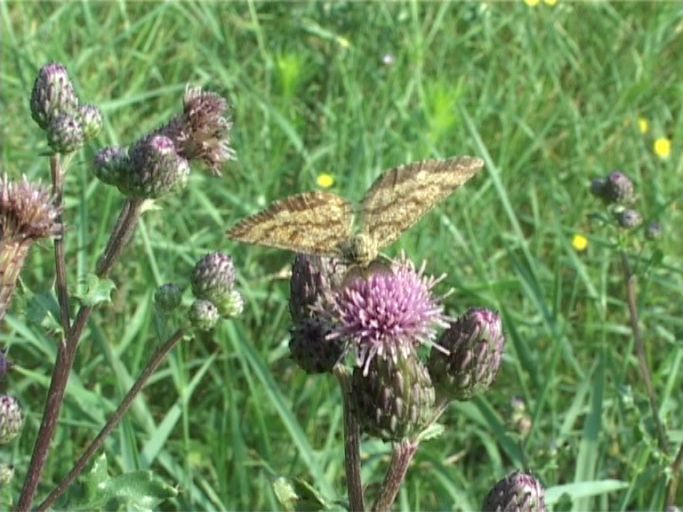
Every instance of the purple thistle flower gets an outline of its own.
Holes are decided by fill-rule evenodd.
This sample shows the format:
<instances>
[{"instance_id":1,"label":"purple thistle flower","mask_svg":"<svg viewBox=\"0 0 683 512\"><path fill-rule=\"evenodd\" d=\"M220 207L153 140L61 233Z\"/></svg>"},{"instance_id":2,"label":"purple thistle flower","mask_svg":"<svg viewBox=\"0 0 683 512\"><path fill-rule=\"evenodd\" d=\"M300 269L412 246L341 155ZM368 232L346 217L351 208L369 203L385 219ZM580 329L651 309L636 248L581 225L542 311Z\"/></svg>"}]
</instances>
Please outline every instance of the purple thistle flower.
<instances>
[{"instance_id":1,"label":"purple thistle flower","mask_svg":"<svg viewBox=\"0 0 683 512\"><path fill-rule=\"evenodd\" d=\"M447 327L447 318L438 299L432 295L432 288L443 279L424 276L424 265L417 271L412 263L404 257L384 268L373 270L369 276L356 276L329 298L328 314L333 326L332 333L328 336L328 340L343 339L356 351L359 365L363 367L366 375L373 358L377 355L397 360L399 355L408 356L418 344L433 344L437 327Z\"/></svg>"}]
</instances>

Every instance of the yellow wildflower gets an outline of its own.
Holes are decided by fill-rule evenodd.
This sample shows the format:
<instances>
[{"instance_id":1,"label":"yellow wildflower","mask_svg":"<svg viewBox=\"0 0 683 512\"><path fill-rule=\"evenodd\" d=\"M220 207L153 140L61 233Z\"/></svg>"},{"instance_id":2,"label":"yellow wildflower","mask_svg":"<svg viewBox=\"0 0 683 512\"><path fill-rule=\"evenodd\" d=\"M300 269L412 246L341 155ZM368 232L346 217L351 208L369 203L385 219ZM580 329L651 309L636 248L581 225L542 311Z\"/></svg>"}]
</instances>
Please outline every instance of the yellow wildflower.
<instances>
[{"instance_id":1,"label":"yellow wildflower","mask_svg":"<svg viewBox=\"0 0 683 512\"><path fill-rule=\"evenodd\" d=\"M320 173L317 177L317 183L319 187L326 189L332 187L335 183L335 179L331 174L325 173Z\"/></svg>"},{"instance_id":2,"label":"yellow wildflower","mask_svg":"<svg viewBox=\"0 0 683 512\"><path fill-rule=\"evenodd\" d=\"M572 241L572 247L578 252L582 252L586 250L588 246L588 239L584 236L580 234L574 234Z\"/></svg>"},{"instance_id":3,"label":"yellow wildflower","mask_svg":"<svg viewBox=\"0 0 683 512\"><path fill-rule=\"evenodd\" d=\"M524 0L524 2L527 6L532 7L536 7L540 2L540 0Z\"/></svg>"},{"instance_id":4,"label":"yellow wildflower","mask_svg":"<svg viewBox=\"0 0 683 512\"><path fill-rule=\"evenodd\" d=\"M543 0L546 5L553 6L557 4L558 0Z\"/></svg>"},{"instance_id":5,"label":"yellow wildflower","mask_svg":"<svg viewBox=\"0 0 683 512\"><path fill-rule=\"evenodd\" d=\"M639 130L642 134L644 134L648 133L649 129L649 123L647 119L643 117L639 117L637 122Z\"/></svg>"},{"instance_id":6,"label":"yellow wildflower","mask_svg":"<svg viewBox=\"0 0 683 512\"><path fill-rule=\"evenodd\" d=\"M653 148L655 154L661 159L667 159L671 154L671 142L668 138L660 137L655 140Z\"/></svg>"}]
</instances>

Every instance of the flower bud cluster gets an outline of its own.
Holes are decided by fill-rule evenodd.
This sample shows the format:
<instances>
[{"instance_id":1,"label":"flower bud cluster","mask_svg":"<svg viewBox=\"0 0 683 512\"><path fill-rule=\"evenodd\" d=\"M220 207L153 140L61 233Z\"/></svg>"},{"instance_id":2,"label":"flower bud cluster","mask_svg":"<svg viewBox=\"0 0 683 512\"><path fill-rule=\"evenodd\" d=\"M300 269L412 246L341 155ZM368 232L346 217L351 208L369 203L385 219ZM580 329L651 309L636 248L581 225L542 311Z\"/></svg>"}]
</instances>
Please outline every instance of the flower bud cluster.
<instances>
[{"instance_id":1,"label":"flower bud cluster","mask_svg":"<svg viewBox=\"0 0 683 512\"><path fill-rule=\"evenodd\" d=\"M81 148L87 140L95 138L102 129L103 122L101 110L94 105L82 104L79 99L66 69L62 64L52 63L42 67L34 83L30 103L32 117L41 128L46 131L48 144L55 152L64 154L73 152Z\"/></svg>"}]
</instances>

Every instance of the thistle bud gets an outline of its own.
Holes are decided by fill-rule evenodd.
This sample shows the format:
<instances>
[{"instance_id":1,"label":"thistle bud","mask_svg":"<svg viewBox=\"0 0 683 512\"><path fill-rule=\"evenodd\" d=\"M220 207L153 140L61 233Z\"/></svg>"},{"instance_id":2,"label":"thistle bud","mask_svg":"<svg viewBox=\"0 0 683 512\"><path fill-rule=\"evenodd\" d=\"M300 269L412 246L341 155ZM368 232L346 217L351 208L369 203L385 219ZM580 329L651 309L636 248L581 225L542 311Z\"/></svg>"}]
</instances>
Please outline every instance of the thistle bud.
<instances>
[{"instance_id":1,"label":"thistle bud","mask_svg":"<svg viewBox=\"0 0 683 512\"><path fill-rule=\"evenodd\" d=\"M332 332L332 328L325 319L314 317L309 317L295 323L291 331L289 346L292 357L303 370L310 374L316 374L330 372L343 356L345 348L343 342L337 339L329 341L326 336Z\"/></svg>"},{"instance_id":2,"label":"thistle bud","mask_svg":"<svg viewBox=\"0 0 683 512\"><path fill-rule=\"evenodd\" d=\"M433 417L433 410L435 395L431 380L427 370L414 353L398 354L396 358L377 356L368 364L367 375L362 367L356 367L352 377L352 393L355 398L353 406L364 431L385 441L398 441L412 438L422 431Z\"/></svg>"},{"instance_id":3,"label":"thistle bud","mask_svg":"<svg viewBox=\"0 0 683 512\"><path fill-rule=\"evenodd\" d=\"M117 185L121 192L129 196L147 198L156 198L173 191L181 189L186 185L190 170L189 163L177 154L172 140L162 135L156 135L144 138L136 143L130 151L130 170L123 181Z\"/></svg>"},{"instance_id":4,"label":"thistle bud","mask_svg":"<svg viewBox=\"0 0 683 512\"><path fill-rule=\"evenodd\" d=\"M4 444L14 439L21 431L24 419L21 406L16 398L8 395L0 395L0 444Z\"/></svg>"},{"instance_id":5,"label":"thistle bud","mask_svg":"<svg viewBox=\"0 0 683 512\"><path fill-rule=\"evenodd\" d=\"M192 291L196 298L210 300L214 302L218 301L229 295L234 286L235 276L235 268L232 258L228 255L219 252L215 252L207 255L197 262L194 268L191 280Z\"/></svg>"},{"instance_id":6,"label":"thistle bud","mask_svg":"<svg viewBox=\"0 0 683 512\"><path fill-rule=\"evenodd\" d=\"M0 491L13 480L15 472L15 467L10 464L0 463Z\"/></svg>"},{"instance_id":7,"label":"thistle bud","mask_svg":"<svg viewBox=\"0 0 683 512\"><path fill-rule=\"evenodd\" d=\"M236 290L232 290L221 297L216 299L216 305L222 318L233 318L241 315L244 309L244 300L241 294Z\"/></svg>"},{"instance_id":8,"label":"thistle bud","mask_svg":"<svg viewBox=\"0 0 683 512\"><path fill-rule=\"evenodd\" d=\"M191 307L190 306L189 316L192 326L201 331L210 331L216 326L220 318L218 310L214 304L207 300L198 299L194 301Z\"/></svg>"},{"instance_id":9,"label":"thistle bud","mask_svg":"<svg viewBox=\"0 0 683 512\"><path fill-rule=\"evenodd\" d=\"M59 114L70 114L76 111L79 102L72 83L64 66L57 63L51 63L42 67L34 83L30 103L32 117L44 131Z\"/></svg>"},{"instance_id":10,"label":"thistle bud","mask_svg":"<svg viewBox=\"0 0 683 512\"><path fill-rule=\"evenodd\" d=\"M131 164L129 159L127 150L125 148L113 147L107 147L96 154L93 167L95 176L104 183L117 186L125 180Z\"/></svg>"},{"instance_id":11,"label":"thistle bud","mask_svg":"<svg viewBox=\"0 0 683 512\"><path fill-rule=\"evenodd\" d=\"M595 196L599 198L604 198L604 191L606 182L606 178L595 178L591 183L591 193Z\"/></svg>"},{"instance_id":12,"label":"thistle bud","mask_svg":"<svg viewBox=\"0 0 683 512\"><path fill-rule=\"evenodd\" d=\"M653 241L658 240L662 237L663 233L663 228L660 222L652 222L647 225L646 231L646 239Z\"/></svg>"},{"instance_id":13,"label":"thistle bud","mask_svg":"<svg viewBox=\"0 0 683 512\"><path fill-rule=\"evenodd\" d=\"M85 104L87 105L81 105L78 109L78 120L79 120L83 130L85 138L88 140L95 138L101 131L103 124L102 112L97 106Z\"/></svg>"},{"instance_id":14,"label":"thistle bud","mask_svg":"<svg viewBox=\"0 0 683 512\"><path fill-rule=\"evenodd\" d=\"M57 153L65 154L73 152L81 148L85 141L85 135L82 127L78 120L75 116L69 114L61 113L54 118L47 127L47 141L49 146Z\"/></svg>"},{"instance_id":15,"label":"thistle bud","mask_svg":"<svg viewBox=\"0 0 683 512\"><path fill-rule=\"evenodd\" d=\"M619 226L625 229L633 229L639 226L642 222L642 217L638 211L631 209L625 209L617 214L617 219Z\"/></svg>"},{"instance_id":16,"label":"thistle bud","mask_svg":"<svg viewBox=\"0 0 683 512\"><path fill-rule=\"evenodd\" d=\"M485 499L482 508L482 512L545 512L547 509L545 503L545 492L541 484L529 473L516 471L497 483L488 494Z\"/></svg>"},{"instance_id":17,"label":"thistle bud","mask_svg":"<svg viewBox=\"0 0 683 512\"><path fill-rule=\"evenodd\" d=\"M292 318L295 324L313 316L311 309L319 300L323 300L324 296L340 285L345 273L346 265L331 258L325 258L300 254L296 256L292 268L292 275L290 281L290 294L289 307Z\"/></svg>"},{"instance_id":18,"label":"thistle bud","mask_svg":"<svg viewBox=\"0 0 683 512\"><path fill-rule=\"evenodd\" d=\"M169 313L178 308L181 303L183 290L177 285L173 283L168 283L161 286L156 290L154 298L156 307L162 312Z\"/></svg>"},{"instance_id":19,"label":"thistle bud","mask_svg":"<svg viewBox=\"0 0 683 512\"><path fill-rule=\"evenodd\" d=\"M475 395L488 389L494 381L499 370L505 341L500 318L497 313L484 309L471 309L450 326L443 334L438 344L450 353L445 354L433 347L428 363L429 371L440 398L451 400L468 400Z\"/></svg>"},{"instance_id":20,"label":"thistle bud","mask_svg":"<svg viewBox=\"0 0 683 512\"><path fill-rule=\"evenodd\" d=\"M628 204L633 200L634 194L634 185L630 178L620 171L613 171L606 179L603 188L603 192L602 196L607 203Z\"/></svg>"}]
</instances>

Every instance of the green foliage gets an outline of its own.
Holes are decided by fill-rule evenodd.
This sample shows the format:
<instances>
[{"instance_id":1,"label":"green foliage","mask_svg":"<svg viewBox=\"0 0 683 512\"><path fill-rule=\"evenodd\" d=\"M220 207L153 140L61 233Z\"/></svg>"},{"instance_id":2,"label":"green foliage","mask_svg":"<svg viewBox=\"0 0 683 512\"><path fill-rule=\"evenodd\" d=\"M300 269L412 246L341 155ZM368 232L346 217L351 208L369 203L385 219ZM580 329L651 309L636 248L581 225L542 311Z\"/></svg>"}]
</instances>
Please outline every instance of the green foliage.
<instances>
[{"instance_id":1,"label":"green foliage","mask_svg":"<svg viewBox=\"0 0 683 512\"><path fill-rule=\"evenodd\" d=\"M96 151L106 145L127 146L177 112L187 82L227 95L234 110L234 144L238 157L219 180L193 169L187 189L147 211L132 243L110 277L117 287L90 320L77 360L40 493L58 482L114 409L159 341L151 294L161 283L186 280L195 261L208 251L221 250L233 255L246 308L239 319L222 323L214 333L182 344L157 374L106 446L112 474L149 471L181 491L158 507L188 510L270 510L282 507L271 483L280 475L310 481L330 504L344 497L341 399L332 378L304 376L288 358L287 270L292 258L286 252L233 244L225 238L225 229L279 197L315 188L318 173L333 173L336 193L356 201L381 170L416 159L473 153L486 159L486 170L389 248L390 256L404 248L413 260L428 259L427 272L449 274L442 287L457 289L447 300L447 312L455 317L474 305L500 310L508 341L501 374L486 396L451 407L441 419L443 434L422 444L397 503L398 510L477 509L490 486L514 469L531 468L549 490L548 503L562 503L562 509L663 510L667 456L659 450L633 348L619 258L611 248L614 241L588 217L598 205L588 192L591 180L619 167L635 180L640 214L665 225L659 255L638 265L640 312L661 413L675 444L681 442L683 239L679 236L683 133L680 4L560 2L531 8L520 2L331 3L123 2L1 3L2 33L0 171L48 182L45 137L31 120L28 103L35 72L48 60L65 63L80 95L103 109L104 127L97 140L75 155L66 180L66 248L70 283L84 283L94 269L123 200L118 191L95 180L91 164ZM28 412L23 436L8 451L18 469L6 496L17 496L35 437L57 345L58 313L45 330L35 321L54 311L52 249L44 243L33 248L18 293L40 298L28 313L16 299L0 337L19 368L10 385ZM364 439L364 478L371 490L382 481L390 446ZM512 396L522 397L531 426L525 435L510 421ZM666 161L653 154L654 139L665 136L673 140L673 155ZM587 250L578 253L570 243L577 232L589 238ZM638 117L649 119L649 133L638 132Z\"/></svg>"}]
</instances>

